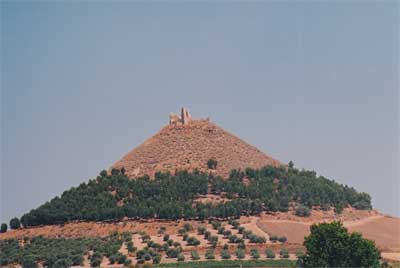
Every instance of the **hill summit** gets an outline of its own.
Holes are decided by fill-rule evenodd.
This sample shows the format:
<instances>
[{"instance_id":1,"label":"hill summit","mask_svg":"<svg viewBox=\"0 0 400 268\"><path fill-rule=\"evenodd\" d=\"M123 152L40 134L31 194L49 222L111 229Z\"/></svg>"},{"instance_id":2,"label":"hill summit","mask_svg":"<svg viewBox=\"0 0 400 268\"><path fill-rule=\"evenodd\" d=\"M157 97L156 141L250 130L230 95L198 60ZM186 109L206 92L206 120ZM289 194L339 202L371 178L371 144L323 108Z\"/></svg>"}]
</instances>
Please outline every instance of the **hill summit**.
<instances>
[{"instance_id":1,"label":"hill summit","mask_svg":"<svg viewBox=\"0 0 400 268\"><path fill-rule=\"evenodd\" d=\"M259 168L266 166L281 166L280 162L267 155L258 149L226 131L209 120L209 118L205 119L193 119L186 108L181 108L181 115L170 114L169 119L169 124L165 126L157 133L148 139L142 144L132 150L110 167L120 169L124 168L127 176L132 178L142 176L146 174L152 178L157 171L167 171L174 172L177 170L185 170L192 171L196 169L207 172L211 172L215 175L219 175L223 177L227 177L232 169ZM217 166L210 168L207 164L210 159L217 160Z\"/></svg>"}]
</instances>

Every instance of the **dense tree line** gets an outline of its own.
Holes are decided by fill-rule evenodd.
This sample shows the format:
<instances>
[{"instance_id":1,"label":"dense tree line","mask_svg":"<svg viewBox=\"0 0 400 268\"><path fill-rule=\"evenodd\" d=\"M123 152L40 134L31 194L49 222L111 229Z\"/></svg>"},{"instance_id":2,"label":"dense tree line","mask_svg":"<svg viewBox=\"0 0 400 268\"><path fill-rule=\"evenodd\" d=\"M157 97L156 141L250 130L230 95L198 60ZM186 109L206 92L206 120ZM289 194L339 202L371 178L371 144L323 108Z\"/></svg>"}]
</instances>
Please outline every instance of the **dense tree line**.
<instances>
[{"instance_id":1,"label":"dense tree line","mask_svg":"<svg viewBox=\"0 0 400 268\"><path fill-rule=\"evenodd\" d=\"M21 223L25 226L32 226L46 224L59 224L74 220L91 221L118 220L124 217L135 218L157 218L164 219L195 218L199 219L237 217L244 215L254 215L264 211L287 211L291 204L297 204L306 207L320 206L322 208L337 207L339 212L343 207L350 205L359 209L371 209L371 202L369 194L356 192L354 188L342 185L318 175L313 171L299 170L293 167L268 167L257 169L247 169L243 171L233 170L227 179L196 171L192 172L182 171L175 174L165 173L156 173L154 180L146 176L133 180L126 177L123 170L112 170L111 175L103 170L98 177L64 192L60 197L56 197L50 201L22 216ZM217 204L195 202L195 198L210 192L214 194L223 194L230 198L228 202Z\"/></svg>"}]
</instances>

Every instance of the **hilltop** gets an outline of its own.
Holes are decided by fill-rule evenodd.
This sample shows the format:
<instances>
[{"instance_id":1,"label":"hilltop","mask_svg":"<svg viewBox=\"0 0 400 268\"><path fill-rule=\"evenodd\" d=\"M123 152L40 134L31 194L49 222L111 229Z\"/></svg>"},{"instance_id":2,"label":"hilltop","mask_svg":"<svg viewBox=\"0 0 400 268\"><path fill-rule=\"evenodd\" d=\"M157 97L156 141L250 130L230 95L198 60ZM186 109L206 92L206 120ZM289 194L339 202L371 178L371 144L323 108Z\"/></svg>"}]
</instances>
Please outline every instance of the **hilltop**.
<instances>
[{"instance_id":1,"label":"hilltop","mask_svg":"<svg viewBox=\"0 0 400 268\"><path fill-rule=\"evenodd\" d=\"M192 171L196 169L205 172L211 172L215 175L219 175L225 178L228 177L230 171L234 169L259 168L266 166L281 166L280 162L262 152L258 149L226 131L212 122L208 119L192 119L187 109L182 108L180 117L174 114L170 114L169 124L165 126L157 133L148 139L142 144L132 150L115 163L111 168L120 169L124 168L127 176L132 178L147 175L153 177L156 172L164 172L168 171L173 173L177 170L183 170ZM211 159L216 159L218 164L215 168L210 169L206 162Z\"/></svg>"},{"instance_id":2,"label":"hilltop","mask_svg":"<svg viewBox=\"0 0 400 268\"><path fill-rule=\"evenodd\" d=\"M115 264L122 265L161 264L165 267L177 265L176 261L191 260L198 263L196 267L292 267L304 249L303 242L305 236L309 235L311 223L341 221L349 230L361 232L366 238L374 240L379 249L385 252L383 256L388 259L400 259L399 219L384 215L372 209L371 197L366 193L358 192L353 188L322 176L311 170L297 169L291 161L287 166L271 157L214 124L208 119L192 119L188 111L182 107L180 116L170 114L169 124L106 170L101 171L97 177L65 191L60 195L23 215L20 219L12 219L14 229L0 234L0 266L21 264L25 267L36 267L36 263L42 263L44 267L68 267L73 265L110 267ZM193 263L184 265L195 267Z\"/></svg>"}]
</instances>

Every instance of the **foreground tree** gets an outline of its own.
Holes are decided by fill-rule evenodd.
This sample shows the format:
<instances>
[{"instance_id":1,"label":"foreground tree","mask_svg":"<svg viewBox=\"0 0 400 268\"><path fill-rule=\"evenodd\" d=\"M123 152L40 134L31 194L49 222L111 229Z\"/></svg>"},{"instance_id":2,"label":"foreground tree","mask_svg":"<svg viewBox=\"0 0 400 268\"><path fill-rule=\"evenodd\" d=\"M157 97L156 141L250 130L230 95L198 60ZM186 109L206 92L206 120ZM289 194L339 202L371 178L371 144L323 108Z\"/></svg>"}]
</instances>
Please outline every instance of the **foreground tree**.
<instances>
[{"instance_id":1,"label":"foreground tree","mask_svg":"<svg viewBox=\"0 0 400 268\"><path fill-rule=\"evenodd\" d=\"M373 241L362 238L361 234L357 233L349 234L346 228L344 228L341 222L334 222L328 223L315 224L310 227L311 234L305 238L304 245L307 250L306 254L300 260L300 264L305 267L379 267L380 254Z\"/></svg>"}]
</instances>

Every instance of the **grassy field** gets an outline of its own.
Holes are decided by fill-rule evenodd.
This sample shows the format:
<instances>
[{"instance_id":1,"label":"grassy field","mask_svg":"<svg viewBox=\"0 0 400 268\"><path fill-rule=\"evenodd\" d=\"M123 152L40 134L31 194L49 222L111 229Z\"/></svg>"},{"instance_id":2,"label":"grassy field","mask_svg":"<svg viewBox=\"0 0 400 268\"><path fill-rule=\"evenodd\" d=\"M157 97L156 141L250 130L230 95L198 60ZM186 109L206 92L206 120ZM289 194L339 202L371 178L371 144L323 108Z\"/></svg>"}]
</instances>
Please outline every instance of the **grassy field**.
<instances>
[{"instance_id":1,"label":"grassy field","mask_svg":"<svg viewBox=\"0 0 400 268\"><path fill-rule=\"evenodd\" d=\"M183 267L198 268L206 268L221 267L225 268L234 267L295 267L296 261L290 260L223 260L219 261L203 261L189 262L169 263L161 264L152 267L157 268L155 267L163 268Z\"/></svg>"}]
</instances>

